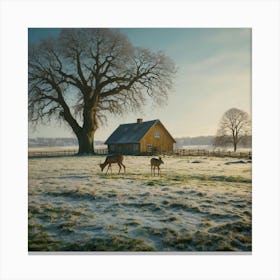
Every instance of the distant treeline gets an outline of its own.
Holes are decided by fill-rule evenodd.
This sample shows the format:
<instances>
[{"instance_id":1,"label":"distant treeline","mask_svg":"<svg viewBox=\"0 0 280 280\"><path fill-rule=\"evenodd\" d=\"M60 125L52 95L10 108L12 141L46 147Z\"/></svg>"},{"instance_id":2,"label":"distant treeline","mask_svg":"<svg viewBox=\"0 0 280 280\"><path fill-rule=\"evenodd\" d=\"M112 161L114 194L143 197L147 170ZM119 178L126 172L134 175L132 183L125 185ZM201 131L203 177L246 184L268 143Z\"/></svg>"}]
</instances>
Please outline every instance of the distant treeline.
<instances>
[{"instance_id":1,"label":"distant treeline","mask_svg":"<svg viewBox=\"0 0 280 280\"><path fill-rule=\"evenodd\" d=\"M78 146L78 140L75 138L51 138L39 137L37 138L29 138L28 141L28 146L31 147L38 147L47 146L51 147L62 146ZM104 141L94 141L94 144L97 145L104 145Z\"/></svg>"},{"instance_id":2,"label":"distant treeline","mask_svg":"<svg viewBox=\"0 0 280 280\"><path fill-rule=\"evenodd\" d=\"M214 145L216 137L217 136L200 136L196 137L189 137L175 138L176 142L175 147L179 149L179 148L183 148L185 146L201 146L199 145L206 146L210 146ZM252 138L251 136L247 136L243 138L239 145L240 147L244 147L248 148L252 146ZM229 141L230 143L231 139L229 136ZM228 146L232 145L233 144L229 144Z\"/></svg>"},{"instance_id":3,"label":"distant treeline","mask_svg":"<svg viewBox=\"0 0 280 280\"><path fill-rule=\"evenodd\" d=\"M60 146L78 146L78 142L76 138L49 138L39 137L37 138L29 138L28 141L28 146L31 147L38 147L47 146L51 147ZM175 138L176 141L175 148L179 149L184 147L185 146L201 146L199 145L205 146L205 145L209 146L214 144L216 136L199 136L197 137L187 137ZM251 136L248 136L245 141L241 141L244 143L240 143L240 146L245 147L251 147ZM104 145L104 141L103 141L98 140L93 142L97 146Z\"/></svg>"},{"instance_id":4,"label":"distant treeline","mask_svg":"<svg viewBox=\"0 0 280 280\"><path fill-rule=\"evenodd\" d=\"M200 136L196 137L189 137L175 138L176 142L176 147L181 148L184 146L188 146L205 145L212 145L214 142L215 136Z\"/></svg>"}]
</instances>

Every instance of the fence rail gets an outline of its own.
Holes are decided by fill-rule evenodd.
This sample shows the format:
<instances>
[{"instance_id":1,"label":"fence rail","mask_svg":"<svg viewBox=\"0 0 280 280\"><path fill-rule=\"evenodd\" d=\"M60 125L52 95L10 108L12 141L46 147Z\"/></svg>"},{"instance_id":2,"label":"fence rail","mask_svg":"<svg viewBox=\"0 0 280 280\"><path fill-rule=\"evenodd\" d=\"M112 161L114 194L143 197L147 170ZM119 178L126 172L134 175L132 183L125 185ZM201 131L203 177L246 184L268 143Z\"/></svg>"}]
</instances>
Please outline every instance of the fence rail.
<instances>
[{"instance_id":1,"label":"fence rail","mask_svg":"<svg viewBox=\"0 0 280 280\"><path fill-rule=\"evenodd\" d=\"M28 157L48 157L65 156L72 156L78 153L77 152L76 150L61 150L59 151L29 151L28 153Z\"/></svg>"},{"instance_id":2,"label":"fence rail","mask_svg":"<svg viewBox=\"0 0 280 280\"><path fill-rule=\"evenodd\" d=\"M225 157L246 158L250 158L253 156L252 155L251 151L243 152L236 152L220 150L215 150L195 149L177 149L170 153L166 153L166 155L187 156L206 156ZM75 150L71 149L73 150L69 150L47 151L29 151L28 153L28 157L49 157L68 156L72 156L76 154L77 154L78 150ZM101 154L105 155L109 153L107 149L96 149L95 151L97 154Z\"/></svg>"},{"instance_id":3,"label":"fence rail","mask_svg":"<svg viewBox=\"0 0 280 280\"><path fill-rule=\"evenodd\" d=\"M72 156L77 154L78 152L78 150L72 149L70 150L63 150L45 151L29 151L28 153L28 157L50 157L67 156ZM95 153L100 154L108 154L108 150L106 149L95 149Z\"/></svg>"},{"instance_id":4,"label":"fence rail","mask_svg":"<svg viewBox=\"0 0 280 280\"><path fill-rule=\"evenodd\" d=\"M208 156L223 157L227 157L246 158L251 158L252 156L252 152L250 151L242 152L238 152L219 150L215 150L195 149L177 149L175 150L174 150L173 154L180 156Z\"/></svg>"}]
</instances>

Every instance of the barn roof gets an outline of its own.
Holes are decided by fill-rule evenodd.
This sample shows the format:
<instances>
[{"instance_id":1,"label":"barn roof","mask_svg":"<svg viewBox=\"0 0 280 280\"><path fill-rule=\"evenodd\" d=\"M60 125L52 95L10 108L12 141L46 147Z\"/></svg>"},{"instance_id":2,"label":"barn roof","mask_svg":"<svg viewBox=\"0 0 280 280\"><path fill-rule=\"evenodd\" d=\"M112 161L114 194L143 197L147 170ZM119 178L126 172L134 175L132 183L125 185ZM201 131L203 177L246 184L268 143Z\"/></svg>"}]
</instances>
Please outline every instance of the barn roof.
<instances>
[{"instance_id":1,"label":"barn roof","mask_svg":"<svg viewBox=\"0 0 280 280\"><path fill-rule=\"evenodd\" d=\"M132 123L119 125L119 126L110 136L105 142L105 144L122 144L135 143L139 143L141 140L149 130L155 123L160 122L157 118L156 120L154 120L138 123ZM171 135L170 136L170 137L175 141ZM167 132L169 135L168 131Z\"/></svg>"}]
</instances>

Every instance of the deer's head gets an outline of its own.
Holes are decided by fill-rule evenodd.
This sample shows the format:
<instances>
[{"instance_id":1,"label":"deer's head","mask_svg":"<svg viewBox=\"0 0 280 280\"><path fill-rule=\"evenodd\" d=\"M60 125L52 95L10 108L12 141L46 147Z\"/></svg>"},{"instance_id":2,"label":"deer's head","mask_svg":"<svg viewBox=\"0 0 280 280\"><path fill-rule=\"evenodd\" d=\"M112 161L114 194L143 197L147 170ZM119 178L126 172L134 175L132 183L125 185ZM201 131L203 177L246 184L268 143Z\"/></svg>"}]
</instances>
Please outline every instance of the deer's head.
<instances>
[{"instance_id":1,"label":"deer's head","mask_svg":"<svg viewBox=\"0 0 280 280\"><path fill-rule=\"evenodd\" d=\"M106 165L107 164L102 163L104 164L101 163L99 164L98 164L101 169L102 173L104 169Z\"/></svg>"}]
</instances>

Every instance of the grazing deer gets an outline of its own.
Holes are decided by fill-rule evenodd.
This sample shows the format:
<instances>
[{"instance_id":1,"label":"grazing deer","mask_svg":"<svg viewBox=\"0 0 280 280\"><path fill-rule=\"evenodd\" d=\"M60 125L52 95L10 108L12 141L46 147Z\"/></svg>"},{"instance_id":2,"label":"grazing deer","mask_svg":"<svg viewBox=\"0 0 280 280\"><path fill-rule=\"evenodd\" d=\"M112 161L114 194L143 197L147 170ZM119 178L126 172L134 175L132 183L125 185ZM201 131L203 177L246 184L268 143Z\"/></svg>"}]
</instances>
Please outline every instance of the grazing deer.
<instances>
[{"instance_id":1,"label":"grazing deer","mask_svg":"<svg viewBox=\"0 0 280 280\"><path fill-rule=\"evenodd\" d=\"M158 176L160 172L160 165L163 164L164 164L164 163L161 158L160 156L157 160L157 158L153 158L150 160L151 166L151 176L153 173L155 177L155 169L157 166L158 172Z\"/></svg>"},{"instance_id":2,"label":"grazing deer","mask_svg":"<svg viewBox=\"0 0 280 280\"><path fill-rule=\"evenodd\" d=\"M112 169L111 164L113 163L117 163L119 167L119 171L118 174L120 174L121 168L123 165L124 171L125 174L125 166L122 162L124 158L122 155L110 155L108 156L107 156L104 162L104 163L99 164L102 172L107 165L108 165L108 167L106 173L106 175L108 171L110 167L111 168L111 172L112 174Z\"/></svg>"}]
</instances>

